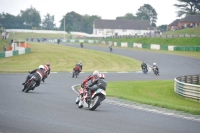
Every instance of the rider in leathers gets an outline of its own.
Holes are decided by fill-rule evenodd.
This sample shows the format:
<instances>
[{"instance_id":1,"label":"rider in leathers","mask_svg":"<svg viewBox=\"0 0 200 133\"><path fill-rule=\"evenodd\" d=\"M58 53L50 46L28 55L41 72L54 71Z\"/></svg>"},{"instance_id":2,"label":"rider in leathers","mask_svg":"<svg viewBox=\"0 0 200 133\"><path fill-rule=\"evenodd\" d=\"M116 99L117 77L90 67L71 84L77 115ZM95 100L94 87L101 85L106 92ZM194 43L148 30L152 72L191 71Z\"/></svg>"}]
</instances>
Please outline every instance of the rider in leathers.
<instances>
[{"instance_id":1,"label":"rider in leathers","mask_svg":"<svg viewBox=\"0 0 200 133\"><path fill-rule=\"evenodd\" d=\"M86 88L88 92L88 98L87 98L89 102L91 99L91 92L93 92L97 90L99 88L104 89L102 90L106 90L107 83L106 83L105 79L105 75L103 74L99 74L99 73L98 71L94 71L93 73L94 74L90 76L86 79L85 79L81 85L82 89L86 83L90 80L91 80L91 82L87 88Z\"/></svg>"},{"instance_id":2,"label":"rider in leathers","mask_svg":"<svg viewBox=\"0 0 200 133\"><path fill-rule=\"evenodd\" d=\"M79 68L78 75L82 70L82 66L83 68L82 63L80 60L75 66L75 67L78 66Z\"/></svg>"},{"instance_id":3,"label":"rider in leathers","mask_svg":"<svg viewBox=\"0 0 200 133\"><path fill-rule=\"evenodd\" d=\"M47 62L46 65L44 65L45 76L44 77L42 80L44 83L44 81L48 76L49 75L51 70L50 66L50 62Z\"/></svg>"},{"instance_id":4,"label":"rider in leathers","mask_svg":"<svg viewBox=\"0 0 200 133\"><path fill-rule=\"evenodd\" d=\"M26 78L25 82L22 83L22 85L25 85L27 83L28 79L29 79L34 75L37 79L35 88L36 87L38 87L39 86L41 81L44 77L45 76L44 67L45 66L41 65L40 64L39 69L35 69L29 72L30 73Z\"/></svg>"},{"instance_id":5,"label":"rider in leathers","mask_svg":"<svg viewBox=\"0 0 200 133\"><path fill-rule=\"evenodd\" d=\"M143 61L141 65L142 70L144 66L148 72L147 65L144 61Z\"/></svg>"},{"instance_id":6,"label":"rider in leathers","mask_svg":"<svg viewBox=\"0 0 200 133\"><path fill-rule=\"evenodd\" d=\"M159 74L159 69L157 65L155 64L157 63L153 63L153 64L152 68L156 67L156 68Z\"/></svg>"}]
</instances>

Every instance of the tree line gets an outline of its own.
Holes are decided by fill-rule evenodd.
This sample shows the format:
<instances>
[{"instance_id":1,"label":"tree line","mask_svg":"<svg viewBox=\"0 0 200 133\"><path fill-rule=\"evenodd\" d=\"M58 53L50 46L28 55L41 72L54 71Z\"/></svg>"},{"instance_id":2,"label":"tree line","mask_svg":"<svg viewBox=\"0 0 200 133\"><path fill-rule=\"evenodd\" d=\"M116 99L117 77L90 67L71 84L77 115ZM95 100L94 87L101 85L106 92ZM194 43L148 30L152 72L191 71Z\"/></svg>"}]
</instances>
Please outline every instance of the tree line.
<instances>
[{"instance_id":1,"label":"tree line","mask_svg":"<svg viewBox=\"0 0 200 133\"><path fill-rule=\"evenodd\" d=\"M65 14L61 20L60 21L60 26L56 27L54 20L55 19L54 15L49 15L51 14L47 13L42 21L41 16L39 12L35 8L31 6L32 7L25 9L27 10L21 10L19 14L16 16L13 15L8 13L0 13L0 27L2 27L8 29L32 29L53 30L64 30L68 32L71 31L77 31L81 32L92 33L93 29L93 23L94 19L101 19L101 17L97 15L81 15L73 11ZM147 20L152 26L162 30L166 29L167 25L162 25L158 27L156 24L157 20L157 15L158 15L156 11L152 6L148 4L144 4L144 5L140 7L137 11L135 15L131 13L127 13L123 16L120 16L116 17L116 20L122 19L125 20ZM173 5L180 9L177 13L177 16L181 16L185 14L199 14L200 12L200 1L198 0L176 0L180 3L179 4L175 4Z\"/></svg>"}]
</instances>

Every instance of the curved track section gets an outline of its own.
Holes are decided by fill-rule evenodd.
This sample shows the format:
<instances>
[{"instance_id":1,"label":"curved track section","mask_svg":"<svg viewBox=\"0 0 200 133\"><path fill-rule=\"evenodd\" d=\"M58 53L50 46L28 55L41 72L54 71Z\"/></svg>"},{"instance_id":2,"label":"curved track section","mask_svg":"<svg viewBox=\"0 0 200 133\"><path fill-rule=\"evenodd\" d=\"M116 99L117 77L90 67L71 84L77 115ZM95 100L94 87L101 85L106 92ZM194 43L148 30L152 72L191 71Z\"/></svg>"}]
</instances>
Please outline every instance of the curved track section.
<instances>
[{"instance_id":1,"label":"curved track section","mask_svg":"<svg viewBox=\"0 0 200 133\"><path fill-rule=\"evenodd\" d=\"M200 129L200 122L197 121L179 118L173 116L154 113L136 109L129 107L112 104L108 102L105 102L99 107L95 111L91 111L85 108L79 109L75 103L75 99L77 94L72 91L71 86L76 84L80 84L90 73L81 73L78 78L71 78L71 73L61 73L53 74L53 73L46 79L45 83L41 83L41 85L32 92L28 93L21 92L22 88L21 83L24 81L27 74L0 74L0 81L1 85L0 90L0 132L3 133L33 133L37 132L52 133L81 133L85 132L92 133L109 133L113 132L118 133L128 133L132 132L141 133L167 133L171 132L176 133L199 133ZM122 49L115 48L112 54L120 54L141 60L145 60L148 64L152 64L152 62L156 62L160 66L161 76L156 76L152 73L145 75L141 73L106 73L107 81L133 80L170 79L174 79L174 77L182 75L194 74L199 73L200 60L199 59L163 54ZM109 52L107 47L101 47L86 45L84 45L84 48ZM66 44L72 46L79 47L79 45Z\"/></svg>"}]
</instances>

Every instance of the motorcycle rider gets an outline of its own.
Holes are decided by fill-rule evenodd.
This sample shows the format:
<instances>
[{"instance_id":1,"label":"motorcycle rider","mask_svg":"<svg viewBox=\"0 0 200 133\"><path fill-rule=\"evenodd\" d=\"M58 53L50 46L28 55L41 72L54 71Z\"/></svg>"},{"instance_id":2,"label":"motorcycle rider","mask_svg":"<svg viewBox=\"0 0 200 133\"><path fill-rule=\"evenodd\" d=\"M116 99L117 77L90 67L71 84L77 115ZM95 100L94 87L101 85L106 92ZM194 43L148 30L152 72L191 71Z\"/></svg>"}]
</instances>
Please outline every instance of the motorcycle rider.
<instances>
[{"instance_id":1,"label":"motorcycle rider","mask_svg":"<svg viewBox=\"0 0 200 133\"><path fill-rule=\"evenodd\" d=\"M142 70L144 66L144 69L145 67L148 73L147 64L143 61L141 65Z\"/></svg>"},{"instance_id":2,"label":"motorcycle rider","mask_svg":"<svg viewBox=\"0 0 200 133\"><path fill-rule=\"evenodd\" d=\"M155 64L157 63L153 63L153 64L152 68L156 67L156 68L159 74L159 69L157 65ZM153 70L154 72L154 69Z\"/></svg>"},{"instance_id":3,"label":"motorcycle rider","mask_svg":"<svg viewBox=\"0 0 200 133\"><path fill-rule=\"evenodd\" d=\"M45 78L46 79L50 73L51 69L50 68L50 62L47 62L44 66L45 75L43 79L42 78L43 83Z\"/></svg>"},{"instance_id":4,"label":"motorcycle rider","mask_svg":"<svg viewBox=\"0 0 200 133\"><path fill-rule=\"evenodd\" d=\"M81 41L80 46L83 47L83 42L82 43Z\"/></svg>"},{"instance_id":5,"label":"motorcycle rider","mask_svg":"<svg viewBox=\"0 0 200 133\"><path fill-rule=\"evenodd\" d=\"M112 51L112 44L110 44L109 47L110 51Z\"/></svg>"},{"instance_id":6,"label":"motorcycle rider","mask_svg":"<svg viewBox=\"0 0 200 133\"><path fill-rule=\"evenodd\" d=\"M74 68L77 67L79 68L78 73L79 74L82 70L82 66L83 68L82 63L80 60L75 66Z\"/></svg>"},{"instance_id":7,"label":"motorcycle rider","mask_svg":"<svg viewBox=\"0 0 200 133\"><path fill-rule=\"evenodd\" d=\"M36 85L35 87L38 87L40 84L42 78L43 80L44 75L45 77L44 66L42 65L40 65L38 69L35 69L29 72L30 73L26 78L25 82L22 83L22 85L25 85L27 82L33 75L37 78ZM24 91L23 89L22 91Z\"/></svg>"},{"instance_id":8,"label":"motorcycle rider","mask_svg":"<svg viewBox=\"0 0 200 133\"><path fill-rule=\"evenodd\" d=\"M87 93L88 95L87 99L90 103L91 97L91 92L95 91L99 88L104 89L102 90L106 90L107 83L106 83L105 79L105 75L101 73L100 75L99 72L95 70L93 73L93 75L91 75L86 79L85 79L81 85L82 88L84 88L85 84L89 81L91 80L91 82L87 88L85 89L87 89Z\"/></svg>"},{"instance_id":9,"label":"motorcycle rider","mask_svg":"<svg viewBox=\"0 0 200 133\"><path fill-rule=\"evenodd\" d=\"M57 39L57 44L61 43L60 42L60 38Z\"/></svg>"}]
</instances>

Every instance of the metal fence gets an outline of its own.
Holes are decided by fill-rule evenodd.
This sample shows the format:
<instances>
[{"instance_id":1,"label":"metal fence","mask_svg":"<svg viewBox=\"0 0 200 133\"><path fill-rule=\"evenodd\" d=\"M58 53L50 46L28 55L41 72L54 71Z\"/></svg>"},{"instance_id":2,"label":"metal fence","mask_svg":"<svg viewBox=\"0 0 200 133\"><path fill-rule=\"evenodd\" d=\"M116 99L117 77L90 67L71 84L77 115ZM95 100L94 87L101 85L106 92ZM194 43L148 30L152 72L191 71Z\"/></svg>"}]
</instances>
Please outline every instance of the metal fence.
<instances>
[{"instance_id":1,"label":"metal fence","mask_svg":"<svg viewBox=\"0 0 200 133\"><path fill-rule=\"evenodd\" d=\"M196 75L193 75L183 76L175 78L174 89L174 91L178 94L186 97L195 99L199 101L200 101L200 74Z\"/></svg>"}]
</instances>

